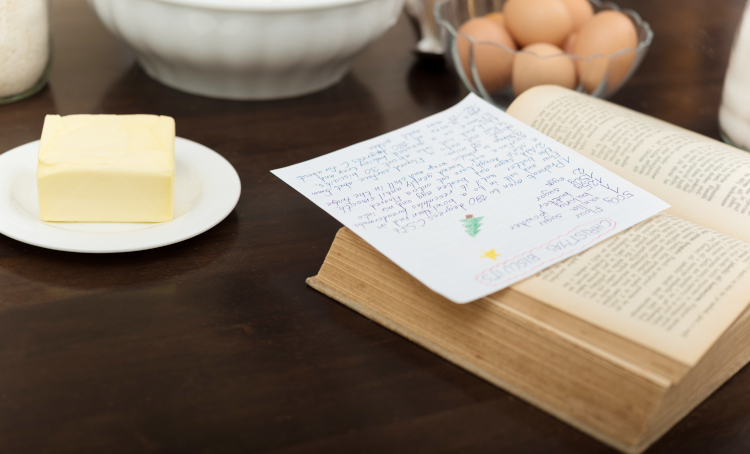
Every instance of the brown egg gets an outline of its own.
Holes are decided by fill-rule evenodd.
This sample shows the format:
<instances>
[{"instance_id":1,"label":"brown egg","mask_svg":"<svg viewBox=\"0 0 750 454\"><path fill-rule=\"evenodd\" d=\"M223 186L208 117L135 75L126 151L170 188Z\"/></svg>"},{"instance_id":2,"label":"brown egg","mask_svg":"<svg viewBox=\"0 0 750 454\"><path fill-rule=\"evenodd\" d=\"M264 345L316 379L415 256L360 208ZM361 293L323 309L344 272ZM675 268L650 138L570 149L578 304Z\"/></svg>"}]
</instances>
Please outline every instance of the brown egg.
<instances>
[{"instance_id":1,"label":"brown egg","mask_svg":"<svg viewBox=\"0 0 750 454\"><path fill-rule=\"evenodd\" d=\"M484 17L491 20L497 24L501 26L507 30L503 13L499 12L493 12L485 15Z\"/></svg>"},{"instance_id":2,"label":"brown egg","mask_svg":"<svg viewBox=\"0 0 750 454\"><path fill-rule=\"evenodd\" d=\"M575 45L577 40L577 36L579 36L575 33L571 33L568 37L563 47L563 49L566 53L573 54L574 54Z\"/></svg>"},{"instance_id":3,"label":"brown egg","mask_svg":"<svg viewBox=\"0 0 750 454\"><path fill-rule=\"evenodd\" d=\"M594 13L591 3L587 0L562 0L570 12L573 22L573 31L578 31L583 25L586 22L593 17Z\"/></svg>"},{"instance_id":4,"label":"brown egg","mask_svg":"<svg viewBox=\"0 0 750 454\"><path fill-rule=\"evenodd\" d=\"M511 35L522 47L533 43L544 42L561 47L573 29L573 20L569 10L561 0L508 0L503 7L506 25Z\"/></svg>"},{"instance_id":5,"label":"brown egg","mask_svg":"<svg viewBox=\"0 0 750 454\"><path fill-rule=\"evenodd\" d=\"M514 95L517 96L526 90L537 85L550 84L559 85L571 89L575 88L577 81L574 59L564 54L562 49L553 45L545 43L536 43L523 48L521 52L516 54L513 66L512 79Z\"/></svg>"},{"instance_id":6,"label":"brown egg","mask_svg":"<svg viewBox=\"0 0 750 454\"><path fill-rule=\"evenodd\" d=\"M489 43L501 44L512 51L518 49L506 30L488 18L473 18L466 22L458 29L457 48L463 69L468 78L472 79L470 67L470 40L460 34L469 35L474 40L473 53L475 66L481 82L485 89L491 93L501 90L510 84L513 59L513 53L507 50Z\"/></svg>"},{"instance_id":7,"label":"brown egg","mask_svg":"<svg viewBox=\"0 0 750 454\"><path fill-rule=\"evenodd\" d=\"M574 54L585 58L600 55L591 59L577 62L578 73L587 92L593 92L606 76L607 87L606 92L610 92L618 87L627 74L636 56L636 49L638 42L637 34L633 22L623 13L616 11L609 10L597 13L578 32L574 48ZM612 59L606 58L624 49L633 49Z\"/></svg>"}]
</instances>

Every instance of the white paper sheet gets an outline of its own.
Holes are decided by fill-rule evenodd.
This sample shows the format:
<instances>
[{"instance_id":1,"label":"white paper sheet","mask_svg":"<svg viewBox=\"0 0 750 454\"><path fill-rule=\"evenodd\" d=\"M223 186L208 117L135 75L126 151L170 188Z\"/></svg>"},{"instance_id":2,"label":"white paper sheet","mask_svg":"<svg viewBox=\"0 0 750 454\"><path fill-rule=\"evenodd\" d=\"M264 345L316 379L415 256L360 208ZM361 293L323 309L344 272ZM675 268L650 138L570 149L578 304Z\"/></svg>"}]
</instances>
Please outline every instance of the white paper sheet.
<instances>
[{"instance_id":1,"label":"white paper sheet","mask_svg":"<svg viewBox=\"0 0 750 454\"><path fill-rule=\"evenodd\" d=\"M563 145L545 136L471 94L454 107L390 133L302 163L272 171L277 176L314 202L432 290L457 303L466 303L493 293L602 241L666 209L669 205Z\"/></svg>"}]
</instances>

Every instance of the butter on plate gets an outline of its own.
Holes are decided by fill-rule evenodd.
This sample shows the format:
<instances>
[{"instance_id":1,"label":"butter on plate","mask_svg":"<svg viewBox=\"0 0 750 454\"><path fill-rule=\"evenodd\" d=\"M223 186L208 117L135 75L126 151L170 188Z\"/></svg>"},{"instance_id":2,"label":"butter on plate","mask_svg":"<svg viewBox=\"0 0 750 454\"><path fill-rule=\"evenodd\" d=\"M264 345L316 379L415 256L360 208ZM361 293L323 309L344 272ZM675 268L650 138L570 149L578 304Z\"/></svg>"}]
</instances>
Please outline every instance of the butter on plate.
<instances>
[{"instance_id":1,"label":"butter on plate","mask_svg":"<svg viewBox=\"0 0 750 454\"><path fill-rule=\"evenodd\" d=\"M150 115L48 115L45 119L38 154L37 178L40 218L44 221L85 222L163 222L173 220L175 162L174 157L175 123L172 117Z\"/></svg>"}]
</instances>

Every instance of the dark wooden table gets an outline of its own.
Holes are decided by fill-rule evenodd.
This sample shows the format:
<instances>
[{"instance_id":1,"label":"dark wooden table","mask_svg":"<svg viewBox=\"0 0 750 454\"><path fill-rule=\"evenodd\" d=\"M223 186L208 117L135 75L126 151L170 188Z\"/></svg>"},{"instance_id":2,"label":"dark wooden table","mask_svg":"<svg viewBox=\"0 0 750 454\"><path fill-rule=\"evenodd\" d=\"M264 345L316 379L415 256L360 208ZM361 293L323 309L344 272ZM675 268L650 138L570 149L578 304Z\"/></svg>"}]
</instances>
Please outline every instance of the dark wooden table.
<instances>
[{"instance_id":1,"label":"dark wooden table","mask_svg":"<svg viewBox=\"0 0 750 454\"><path fill-rule=\"evenodd\" d=\"M270 174L271 169L296 163L384 133L451 106L467 93L445 69L419 63L410 51L416 38L405 18L356 61L353 72L333 88L302 98L271 102L227 102L183 94L152 81L136 66L132 54L105 31L82 0L54 1L55 63L49 87L30 99L0 107L0 152L39 138L45 113L158 113L176 117L179 135L210 146L228 159L240 174L244 188L237 209L217 227L191 240L155 250L117 255L84 255L43 250L0 236L0 453L239 452L424 452L603 453L611 450L535 408L430 353L305 286L304 279L316 273L340 224ZM632 0L618 2L643 14L657 36L640 70L613 101L712 137L718 137L717 112L731 42L744 1ZM750 451L750 371L746 367L656 444L649 453L733 453Z\"/></svg>"}]
</instances>

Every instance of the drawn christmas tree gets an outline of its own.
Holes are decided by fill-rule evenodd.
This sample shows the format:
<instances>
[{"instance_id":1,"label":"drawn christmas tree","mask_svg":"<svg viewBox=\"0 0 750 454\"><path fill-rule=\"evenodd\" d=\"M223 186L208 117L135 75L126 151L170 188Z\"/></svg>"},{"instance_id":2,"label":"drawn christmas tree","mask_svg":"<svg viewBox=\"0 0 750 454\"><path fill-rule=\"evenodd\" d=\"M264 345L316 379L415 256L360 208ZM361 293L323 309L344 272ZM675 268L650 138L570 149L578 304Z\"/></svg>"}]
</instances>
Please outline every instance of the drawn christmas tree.
<instances>
[{"instance_id":1,"label":"drawn christmas tree","mask_svg":"<svg viewBox=\"0 0 750 454\"><path fill-rule=\"evenodd\" d=\"M471 237L475 237L480 231L481 223L483 217L475 217L472 214L466 215L466 218L459 221L463 224L466 231Z\"/></svg>"}]
</instances>

